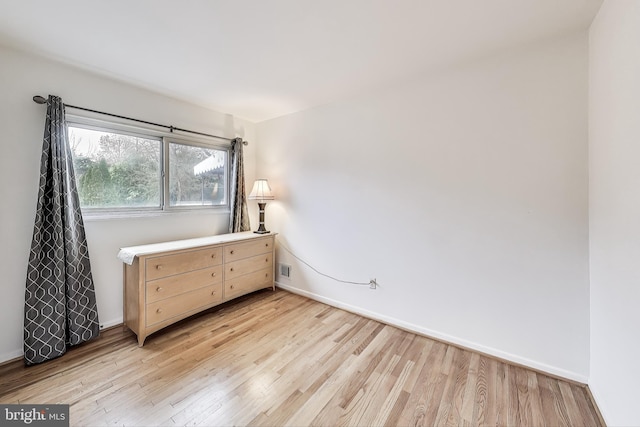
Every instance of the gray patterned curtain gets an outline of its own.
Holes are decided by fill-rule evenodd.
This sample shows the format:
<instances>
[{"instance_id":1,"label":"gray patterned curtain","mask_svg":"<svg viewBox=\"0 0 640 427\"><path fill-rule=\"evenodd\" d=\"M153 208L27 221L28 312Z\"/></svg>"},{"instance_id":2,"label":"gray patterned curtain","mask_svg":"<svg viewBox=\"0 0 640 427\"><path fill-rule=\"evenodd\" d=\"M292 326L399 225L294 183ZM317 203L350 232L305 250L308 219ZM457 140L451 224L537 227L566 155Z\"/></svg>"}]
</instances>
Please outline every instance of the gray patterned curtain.
<instances>
[{"instance_id":1,"label":"gray patterned curtain","mask_svg":"<svg viewBox=\"0 0 640 427\"><path fill-rule=\"evenodd\" d=\"M250 230L250 225L246 197L244 173L243 148L243 142L241 138L236 138L232 141L231 150L232 161L231 190L231 210L229 230L232 233Z\"/></svg>"},{"instance_id":2,"label":"gray patterned curtain","mask_svg":"<svg viewBox=\"0 0 640 427\"><path fill-rule=\"evenodd\" d=\"M35 222L26 280L24 334L24 361L28 365L44 362L64 354L68 346L80 344L99 335L99 324L93 283L83 222L80 210L65 120L64 106L60 97L48 96L41 165L39 190Z\"/></svg>"}]
</instances>

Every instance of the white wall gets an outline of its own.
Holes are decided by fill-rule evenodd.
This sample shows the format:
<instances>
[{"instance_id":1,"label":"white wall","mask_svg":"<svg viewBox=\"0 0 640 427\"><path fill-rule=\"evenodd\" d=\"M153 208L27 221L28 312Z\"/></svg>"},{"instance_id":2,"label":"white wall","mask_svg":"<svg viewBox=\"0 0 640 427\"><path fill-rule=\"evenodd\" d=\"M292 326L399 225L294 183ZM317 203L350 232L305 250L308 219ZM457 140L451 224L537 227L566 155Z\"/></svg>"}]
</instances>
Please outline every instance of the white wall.
<instances>
[{"instance_id":1,"label":"white wall","mask_svg":"<svg viewBox=\"0 0 640 427\"><path fill-rule=\"evenodd\" d=\"M320 271L351 281L379 280L380 289L338 283L316 274L280 249L278 259L293 266L291 279L277 278L282 286L395 324L586 383L589 369L589 320L587 176L587 37L584 33L539 43L437 71L375 93L259 123L258 174L270 180L279 200L267 205L267 227L280 233L279 240Z\"/></svg>"},{"instance_id":2,"label":"white wall","mask_svg":"<svg viewBox=\"0 0 640 427\"><path fill-rule=\"evenodd\" d=\"M249 183L255 178L255 125L228 116L73 68L22 53L0 46L0 91L2 98L0 105L0 141L2 152L0 156L0 184L2 200L0 207L2 282L2 301L0 307L0 362L19 356L22 352L24 291L29 250L32 236L38 185L39 167L46 107L37 105L31 100L32 96L54 94L71 104L219 135L241 136L251 142L246 148L246 176ZM112 325L122 322L122 265L116 258L119 247L171 239L186 238L227 232L228 213L207 214L176 214L134 219L100 220L87 220L85 224L96 290L101 325Z\"/></svg>"},{"instance_id":3,"label":"white wall","mask_svg":"<svg viewBox=\"0 0 640 427\"><path fill-rule=\"evenodd\" d=\"M589 153L590 191L591 327L591 348L590 387L607 422L611 425L639 426L640 420L638 385L640 381L640 341L639 337L640 315L640 1L605 1L590 29Z\"/></svg>"}]
</instances>

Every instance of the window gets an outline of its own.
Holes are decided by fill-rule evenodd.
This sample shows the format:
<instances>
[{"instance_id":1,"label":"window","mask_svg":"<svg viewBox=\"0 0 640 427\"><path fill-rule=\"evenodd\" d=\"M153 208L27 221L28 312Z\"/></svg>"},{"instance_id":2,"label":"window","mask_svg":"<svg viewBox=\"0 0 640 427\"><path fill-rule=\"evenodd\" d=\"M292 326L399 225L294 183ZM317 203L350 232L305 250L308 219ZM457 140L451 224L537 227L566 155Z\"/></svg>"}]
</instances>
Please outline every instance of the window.
<instances>
[{"instance_id":1,"label":"window","mask_svg":"<svg viewBox=\"0 0 640 427\"><path fill-rule=\"evenodd\" d=\"M153 131L122 129L116 125L112 128L88 125L84 122L71 122L68 127L76 180L81 206L85 212L136 211L156 211L176 209L199 209L215 206L226 207L228 202L227 175L228 149L201 140L179 139Z\"/></svg>"},{"instance_id":2,"label":"window","mask_svg":"<svg viewBox=\"0 0 640 427\"><path fill-rule=\"evenodd\" d=\"M72 152L74 167L81 208L161 208L161 158L162 148L161 139L152 139L111 132L69 126L69 140Z\"/></svg>"},{"instance_id":3,"label":"window","mask_svg":"<svg viewBox=\"0 0 640 427\"><path fill-rule=\"evenodd\" d=\"M226 174L227 152L209 148L178 143L169 142L169 196L170 206L226 205Z\"/></svg>"}]
</instances>

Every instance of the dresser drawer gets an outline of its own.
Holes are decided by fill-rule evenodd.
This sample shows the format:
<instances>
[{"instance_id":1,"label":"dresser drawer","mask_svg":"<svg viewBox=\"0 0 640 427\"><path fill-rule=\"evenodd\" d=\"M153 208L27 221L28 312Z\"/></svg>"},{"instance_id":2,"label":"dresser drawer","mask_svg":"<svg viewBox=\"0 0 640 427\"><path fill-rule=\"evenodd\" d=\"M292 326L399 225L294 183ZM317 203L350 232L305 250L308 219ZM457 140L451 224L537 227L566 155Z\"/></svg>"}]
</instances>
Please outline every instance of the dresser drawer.
<instances>
[{"instance_id":1,"label":"dresser drawer","mask_svg":"<svg viewBox=\"0 0 640 427\"><path fill-rule=\"evenodd\" d=\"M229 280L259 270L273 267L272 252L267 253L247 258L225 264L225 280Z\"/></svg>"},{"instance_id":2,"label":"dresser drawer","mask_svg":"<svg viewBox=\"0 0 640 427\"><path fill-rule=\"evenodd\" d=\"M260 254L272 252L273 246L273 237L272 236L246 242L238 243L225 246L224 261L226 263L253 256Z\"/></svg>"},{"instance_id":3,"label":"dresser drawer","mask_svg":"<svg viewBox=\"0 0 640 427\"><path fill-rule=\"evenodd\" d=\"M222 283L187 292L170 298L147 304L146 309L146 326L148 327L177 316L180 316L191 311L195 311L200 308L218 303L222 301Z\"/></svg>"},{"instance_id":4,"label":"dresser drawer","mask_svg":"<svg viewBox=\"0 0 640 427\"><path fill-rule=\"evenodd\" d=\"M150 258L146 259L146 277L147 281L195 270L222 264L222 247L214 247L205 249L186 252L176 254Z\"/></svg>"},{"instance_id":5,"label":"dresser drawer","mask_svg":"<svg viewBox=\"0 0 640 427\"><path fill-rule=\"evenodd\" d=\"M146 303L150 303L167 298L217 283L222 282L223 272L223 265L171 276L151 281L146 282Z\"/></svg>"},{"instance_id":6,"label":"dresser drawer","mask_svg":"<svg viewBox=\"0 0 640 427\"><path fill-rule=\"evenodd\" d=\"M229 280L225 280L224 289L224 299L228 300L244 294L268 287L273 285L273 269L271 267L257 271Z\"/></svg>"}]
</instances>

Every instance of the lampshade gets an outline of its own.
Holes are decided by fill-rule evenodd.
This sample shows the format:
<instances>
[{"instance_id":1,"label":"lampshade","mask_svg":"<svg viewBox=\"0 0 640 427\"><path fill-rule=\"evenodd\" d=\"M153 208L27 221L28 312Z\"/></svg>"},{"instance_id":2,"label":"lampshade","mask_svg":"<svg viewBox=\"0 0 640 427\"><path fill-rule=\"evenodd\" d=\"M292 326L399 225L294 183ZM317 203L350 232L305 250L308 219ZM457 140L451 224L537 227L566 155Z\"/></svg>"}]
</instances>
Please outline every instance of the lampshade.
<instances>
[{"instance_id":1,"label":"lampshade","mask_svg":"<svg viewBox=\"0 0 640 427\"><path fill-rule=\"evenodd\" d=\"M252 190L247 199L260 201L273 200L275 199L267 180L265 179L259 179L254 182Z\"/></svg>"}]
</instances>

